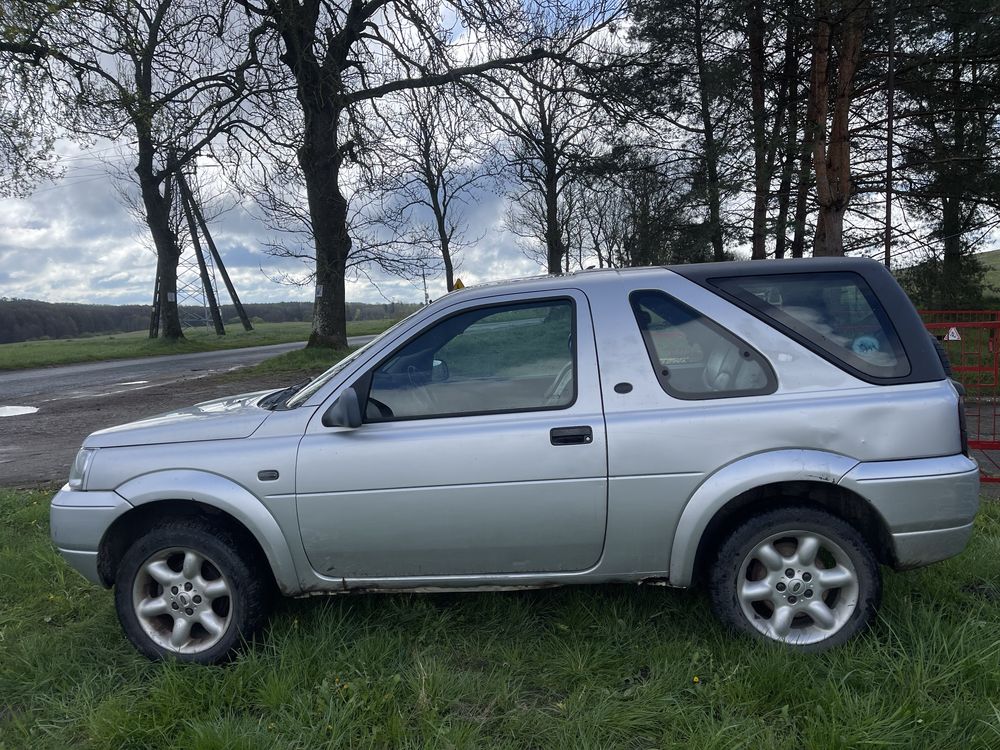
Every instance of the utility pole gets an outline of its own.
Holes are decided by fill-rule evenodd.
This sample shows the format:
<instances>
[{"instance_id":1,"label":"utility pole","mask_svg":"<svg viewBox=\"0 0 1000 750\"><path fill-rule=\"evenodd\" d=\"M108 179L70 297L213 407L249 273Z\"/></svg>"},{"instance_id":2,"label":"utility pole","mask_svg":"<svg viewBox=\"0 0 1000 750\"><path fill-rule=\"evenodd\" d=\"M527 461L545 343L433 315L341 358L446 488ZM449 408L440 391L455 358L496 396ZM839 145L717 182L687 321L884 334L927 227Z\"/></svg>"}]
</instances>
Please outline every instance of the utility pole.
<instances>
[{"instance_id":1,"label":"utility pole","mask_svg":"<svg viewBox=\"0 0 1000 750\"><path fill-rule=\"evenodd\" d=\"M185 196L212 256L215 265L222 277L230 298L245 330L252 331L253 326L240 300L219 252L210 233L199 203L195 200L183 174L178 174L178 181L182 195Z\"/></svg>"},{"instance_id":2,"label":"utility pole","mask_svg":"<svg viewBox=\"0 0 1000 750\"><path fill-rule=\"evenodd\" d=\"M211 278L207 268L198 235L198 228L194 217L190 192L186 188L186 182L182 175L178 172L178 184L181 188L181 202L188 224L190 236L195 252L206 297L207 303L217 336L226 334Z\"/></svg>"},{"instance_id":3,"label":"utility pole","mask_svg":"<svg viewBox=\"0 0 1000 750\"><path fill-rule=\"evenodd\" d=\"M183 212L186 219L197 264L197 282L193 278L182 286L187 299L196 301L199 305L203 303L211 318L217 335L226 335L217 294L215 289L214 268L219 270L234 307L245 330L252 331L253 327L208 228L207 222L199 204L183 172L177 170L167 181L174 180L177 190L176 201L173 205ZM157 338L160 329L159 305L162 288L158 272L154 284L153 308L151 312L149 332L150 338ZM194 273L194 263L182 257L180 265ZM210 257L207 261L202 247L202 239L208 249ZM178 305L183 300L178 294Z\"/></svg>"}]
</instances>

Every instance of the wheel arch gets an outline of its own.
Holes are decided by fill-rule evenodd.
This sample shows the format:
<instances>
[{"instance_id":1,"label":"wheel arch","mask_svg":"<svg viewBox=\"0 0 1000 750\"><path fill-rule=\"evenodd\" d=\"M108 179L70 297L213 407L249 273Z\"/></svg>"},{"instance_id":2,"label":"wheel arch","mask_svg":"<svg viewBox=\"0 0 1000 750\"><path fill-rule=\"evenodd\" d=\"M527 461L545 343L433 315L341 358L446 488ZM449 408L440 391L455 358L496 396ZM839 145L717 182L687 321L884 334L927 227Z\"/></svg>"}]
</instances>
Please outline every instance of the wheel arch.
<instances>
[{"instance_id":1,"label":"wheel arch","mask_svg":"<svg viewBox=\"0 0 1000 750\"><path fill-rule=\"evenodd\" d=\"M724 538L747 518L784 501L826 510L854 526L863 536L881 563L892 564L893 546L886 522L873 505L860 495L837 483L859 462L848 457L819 451L789 450L757 454L728 465L711 476L697 489L685 507L675 532L671 553L669 578L672 585L690 586L701 582L703 575Z\"/></svg>"},{"instance_id":2,"label":"wheel arch","mask_svg":"<svg viewBox=\"0 0 1000 750\"><path fill-rule=\"evenodd\" d=\"M131 541L162 518L182 516L205 516L227 525L246 540L268 565L278 589L285 595L297 593L300 586L292 555L283 532L276 519L260 500L243 487L221 476L201 471L184 470L157 472L134 478L115 490L135 507L116 518L104 533L98 551L98 571L103 584L111 586L118 563Z\"/></svg>"}]
</instances>

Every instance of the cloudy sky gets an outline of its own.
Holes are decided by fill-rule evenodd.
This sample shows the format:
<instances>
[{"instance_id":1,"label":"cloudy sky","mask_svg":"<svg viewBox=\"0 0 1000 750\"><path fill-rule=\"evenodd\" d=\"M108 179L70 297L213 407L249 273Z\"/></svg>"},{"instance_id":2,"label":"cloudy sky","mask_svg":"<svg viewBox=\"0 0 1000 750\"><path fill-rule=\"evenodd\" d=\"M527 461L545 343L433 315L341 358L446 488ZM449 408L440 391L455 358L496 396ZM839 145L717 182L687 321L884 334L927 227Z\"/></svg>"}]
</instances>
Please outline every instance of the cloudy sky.
<instances>
[{"instance_id":1,"label":"cloudy sky","mask_svg":"<svg viewBox=\"0 0 1000 750\"><path fill-rule=\"evenodd\" d=\"M113 178L108 172L128 167L114 147L104 146L81 152L70 146L63 147L65 172L59 180L38 185L34 193L23 199L0 199L0 296L56 301L120 304L151 302L156 261L144 228L124 204L120 190L129 188L127 181ZM232 196L233 208L213 221L210 228L242 300L258 302L311 299L314 289L278 283L269 279L286 274L301 274L306 267L292 259L280 260L266 254L262 244L274 235L253 217L253 206L239 205L239 196ZM483 238L462 253L458 275L466 284L541 273L537 265L523 256L514 239L503 227L503 200L486 191L468 210L470 229L467 236ZM348 283L349 302L422 301L422 282L375 276L377 287L366 280ZM443 277L428 279L428 290L432 299L444 293ZM224 302L228 302L220 280L219 286Z\"/></svg>"}]
</instances>

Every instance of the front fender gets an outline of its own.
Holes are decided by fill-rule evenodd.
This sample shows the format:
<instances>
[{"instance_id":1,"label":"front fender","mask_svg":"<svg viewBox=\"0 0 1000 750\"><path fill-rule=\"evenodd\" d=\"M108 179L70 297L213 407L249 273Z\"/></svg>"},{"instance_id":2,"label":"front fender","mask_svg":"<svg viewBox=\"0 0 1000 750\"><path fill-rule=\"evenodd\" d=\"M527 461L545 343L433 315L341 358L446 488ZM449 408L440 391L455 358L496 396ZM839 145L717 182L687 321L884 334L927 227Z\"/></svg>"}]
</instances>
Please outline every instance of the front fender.
<instances>
[{"instance_id":1,"label":"front fender","mask_svg":"<svg viewBox=\"0 0 1000 750\"><path fill-rule=\"evenodd\" d=\"M285 536L276 519L258 498L243 487L224 477L209 472L193 470L167 470L146 474L130 480L118 487L115 491L135 507L154 502L169 500L189 500L207 505L227 514L243 524L257 540L267 558L279 589L286 594L298 593L300 586L292 555Z\"/></svg>"},{"instance_id":2,"label":"front fender","mask_svg":"<svg viewBox=\"0 0 1000 750\"><path fill-rule=\"evenodd\" d=\"M790 481L828 482L834 485L860 462L847 456L812 450L777 450L755 454L726 465L705 479L687 501L677 526L671 550L669 576L670 584L683 587L691 586L699 542L710 521L729 501L745 492L766 484Z\"/></svg>"}]
</instances>

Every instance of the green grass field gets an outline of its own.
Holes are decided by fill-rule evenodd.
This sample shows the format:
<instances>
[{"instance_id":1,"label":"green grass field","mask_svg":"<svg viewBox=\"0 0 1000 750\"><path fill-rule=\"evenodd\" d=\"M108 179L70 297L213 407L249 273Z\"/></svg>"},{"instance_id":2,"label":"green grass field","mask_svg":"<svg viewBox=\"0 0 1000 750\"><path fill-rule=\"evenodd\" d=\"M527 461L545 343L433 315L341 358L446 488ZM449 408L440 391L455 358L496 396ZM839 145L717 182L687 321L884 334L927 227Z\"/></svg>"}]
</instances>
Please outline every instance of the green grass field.
<instances>
[{"instance_id":1,"label":"green grass field","mask_svg":"<svg viewBox=\"0 0 1000 750\"><path fill-rule=\"evenodd\" d=\"M257 323L254 331L246 332L240 326L227 325L227 335L219 337L205 329L191 329L185 332L186 339L179 342L168 342L161 340L150 340L145 331L75 339L34 341L0 345L0 370L8 370L106 360L197 352L305 341L310 334L310 322L289 322L284 323ZM348 322L348 336L356 336L380 333L396 321L390 320Z\"/></svg>"},{"instance_id":2,"label":"green grass field","mask_svg":"<svg viewBox=\"0 0 1000 750\"><path fill-rule=\"evenodd\" d=\"M977 258L984 263L987 269L986 280L987 285L998 291L992 291L987 294L995 301L998 294L1000 294L1000 250L995 250L977 254Z\"/></svg>"},{"instance_id":3,"label":"green grass field","mask_svg":"<svg viewBox=\"0 0 1000 750\"><path fill-rule=\"evenodd\" d=\"M208 668L149 663L135 653L120 634L109 593L86 582L64 564L48 542L46 492L0 491L0 748L182 748L189 750L353 748L954 748L1000 748L1000 503L985 504L971 547L958 559L906 574L887 573L885 603L874 633L831 653L807 656L730 637L714 622L701 595L632 585L579 587L528 592L433 595L380 595L287 601L280 605L264 638L226 668Z\"/></svg>"}]
</instances>

